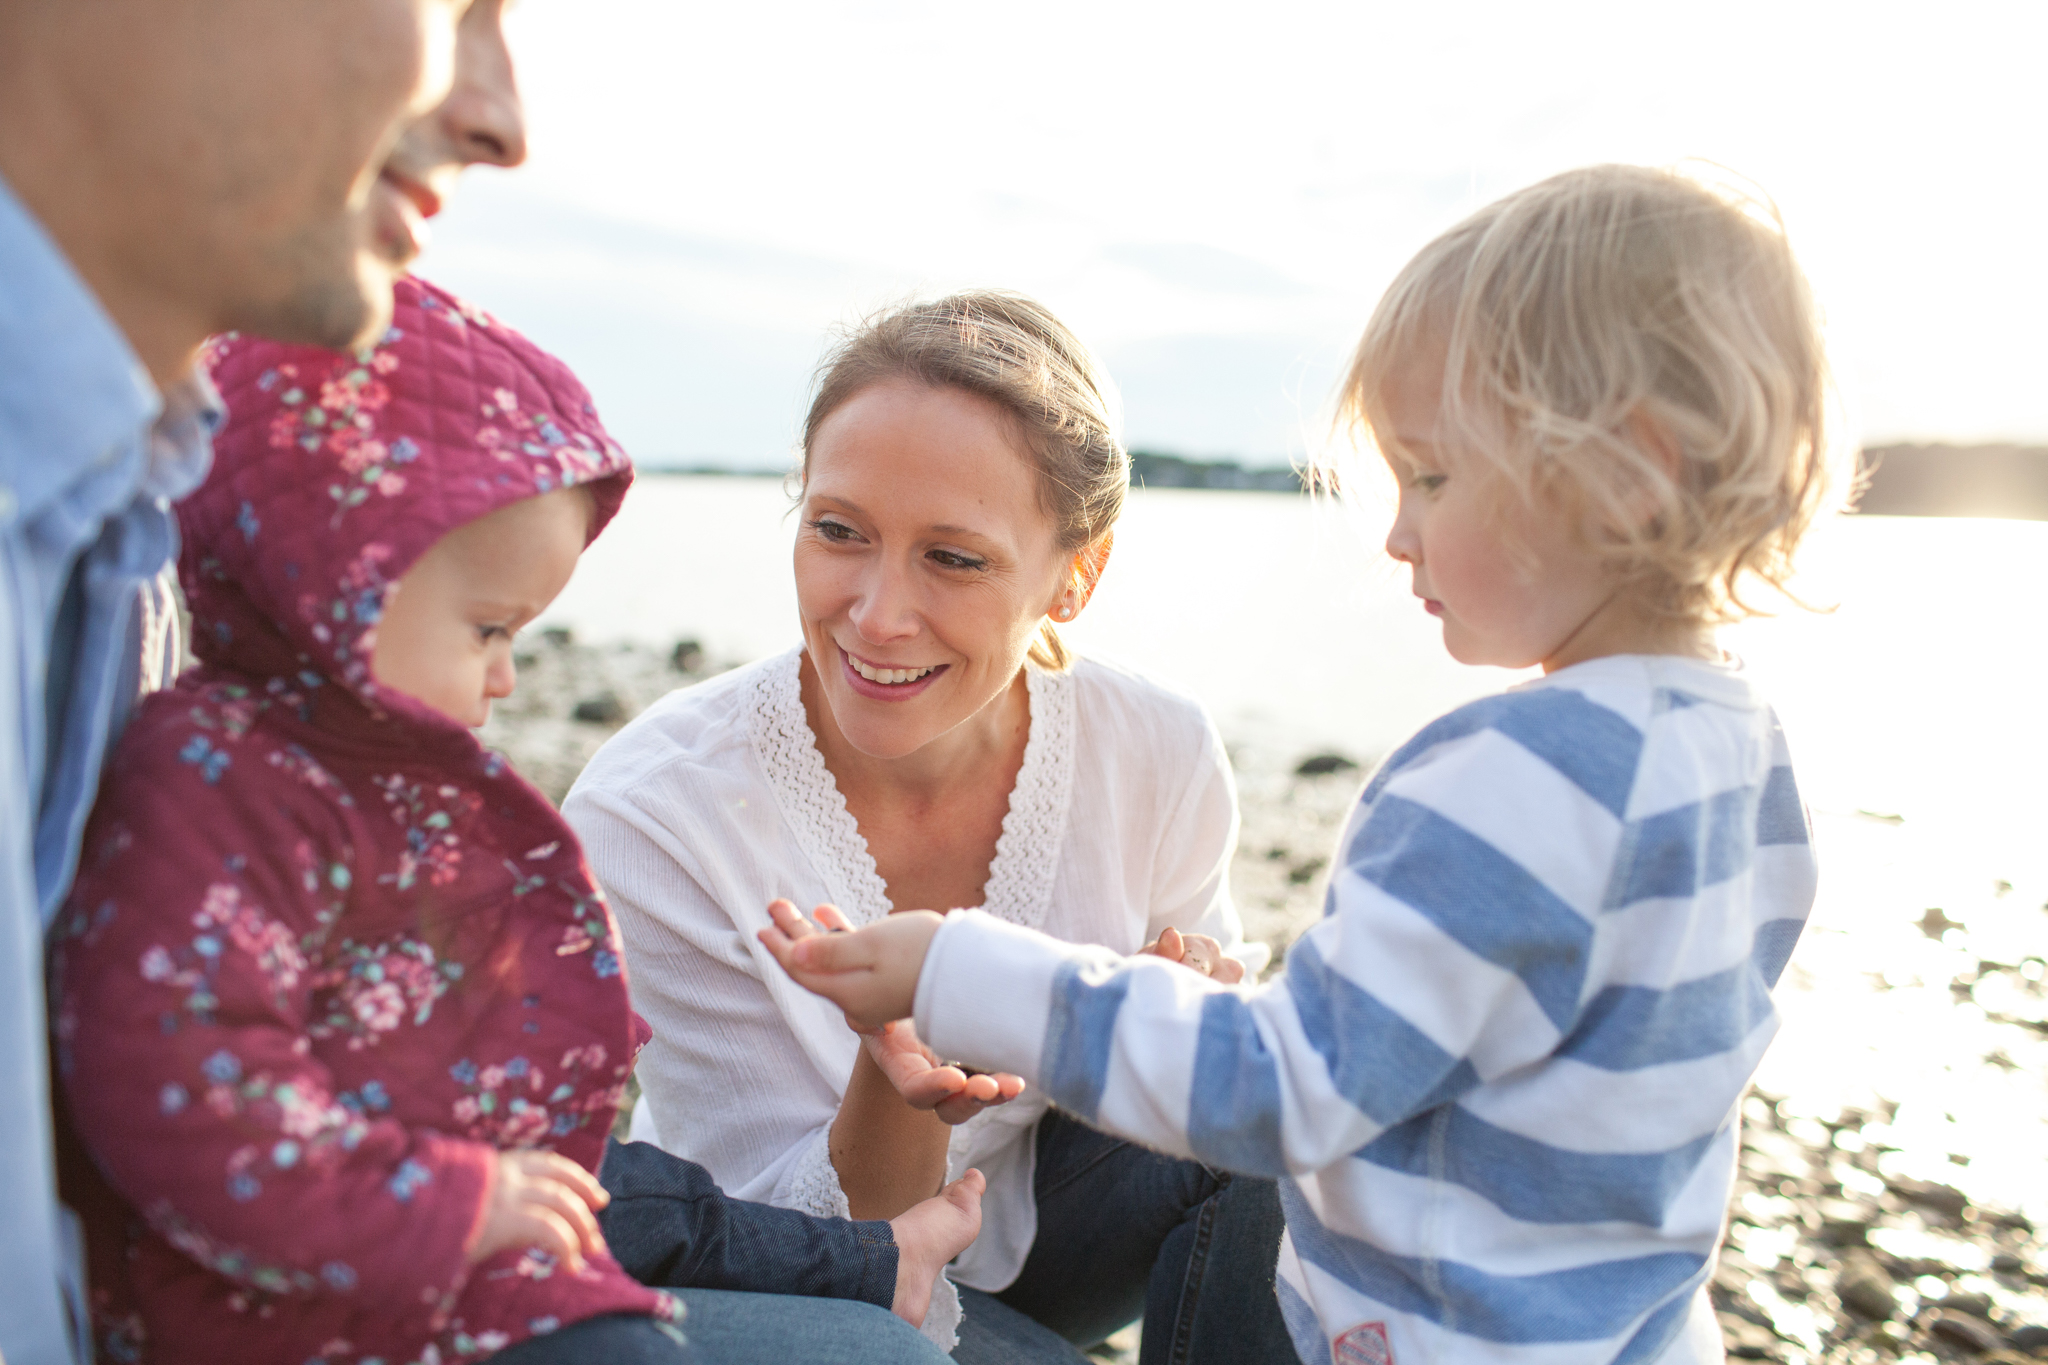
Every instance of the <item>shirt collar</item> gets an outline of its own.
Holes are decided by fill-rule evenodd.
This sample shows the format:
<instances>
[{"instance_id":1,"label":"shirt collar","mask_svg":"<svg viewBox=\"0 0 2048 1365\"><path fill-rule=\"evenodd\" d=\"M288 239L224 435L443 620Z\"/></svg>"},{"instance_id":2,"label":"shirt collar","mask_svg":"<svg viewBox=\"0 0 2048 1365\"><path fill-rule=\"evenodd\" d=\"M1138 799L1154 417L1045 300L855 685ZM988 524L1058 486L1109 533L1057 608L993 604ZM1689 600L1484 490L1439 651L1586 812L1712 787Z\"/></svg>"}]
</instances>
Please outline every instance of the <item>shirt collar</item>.
<instances>
[{"instance_id":1,"label":"shirt collar","mask_svg":"<svg viewBox=\"0 0 2048 1365\"><path fill-rule=\"evenodd\" d=\"M212 461L211 438L218 432L226 416L223 402L202 366L195 366L192 372L164 390L162 410L151 431L149 462L141 482L142 493L174 502L195 490L205 478Z\"/></svg>"},{"instance_id":2,"label":"shirt collar","mask_svg":"<svg viewBox=\"0 0 2048 1365\"><path fill-rule=\"evenodd\" d=\"M125 443L132 442L167 407L130 344L52 239L0 177L0 273L8 282L0 297L0 492L11 495L13 515L28 521ZM188 393L182 427L186 435L202 426L209 392L204 388ZM182 481L195 459L171 460L173 484ZM199 473L204 474L204 454L195 458ZM151 477L161 461L152 453Z\"/></svg>"}]
</instances>

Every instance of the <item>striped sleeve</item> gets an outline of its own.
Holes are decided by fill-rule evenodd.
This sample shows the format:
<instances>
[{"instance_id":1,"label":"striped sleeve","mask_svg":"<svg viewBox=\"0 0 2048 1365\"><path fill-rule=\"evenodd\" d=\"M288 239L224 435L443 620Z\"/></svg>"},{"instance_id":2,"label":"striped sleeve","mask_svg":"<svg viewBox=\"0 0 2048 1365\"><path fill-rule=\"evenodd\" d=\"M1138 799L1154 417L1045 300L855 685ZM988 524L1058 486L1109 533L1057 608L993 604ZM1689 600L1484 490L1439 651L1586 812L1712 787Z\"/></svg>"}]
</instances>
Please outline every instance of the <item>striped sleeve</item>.
<instances>
[{"instance_id":1,"label":"striped sleeve","mask_svg":"<svg viewBox=\"0 0 2048 1365\"><path fill-rule=\"evenodd\" d=\"M1571 1029L1585 982L1593 923L1621 829L1608 772L1586 785L1495 725L1439 736L1379 779L1345 844L1324 920L1291 949L1282 979L1261 988L1223 987L1166 963L1066 945L977 916L953 915L937 937L919 985L917 1027L940 1053L1023 1074L1065 1108L1112 1132L1235 1170L1277 1175L1318 1170L1354 1152L1397 1123L1550 1053Z\"/></svg>"}]
</instances>

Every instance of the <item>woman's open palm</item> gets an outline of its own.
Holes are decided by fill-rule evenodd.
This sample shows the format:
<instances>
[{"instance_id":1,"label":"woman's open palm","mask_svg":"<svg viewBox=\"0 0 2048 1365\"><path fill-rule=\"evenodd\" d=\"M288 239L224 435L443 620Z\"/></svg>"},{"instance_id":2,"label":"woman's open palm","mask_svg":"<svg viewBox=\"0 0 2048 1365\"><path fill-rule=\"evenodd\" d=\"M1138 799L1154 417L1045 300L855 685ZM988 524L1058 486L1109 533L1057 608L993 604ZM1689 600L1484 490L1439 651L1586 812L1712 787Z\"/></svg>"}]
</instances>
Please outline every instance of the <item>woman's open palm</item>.
<instances>
[{"instance_id":1,"label":"woman's open palm","mask_svg":"<svg viewBox=\"0 0 2048 1365\"><path fill-rule=\"evenodd\" d=\"M871 1056L907 1104L914 1109L929 1110L950 1126L963 1123L985 1109L1014 1099L1026 1086L1016 1075L987 1073L969 1074L957 1066L943 1063L918 1039L910 1020L897 1020L861 1037Z\"/></svg>"}]
</instances>

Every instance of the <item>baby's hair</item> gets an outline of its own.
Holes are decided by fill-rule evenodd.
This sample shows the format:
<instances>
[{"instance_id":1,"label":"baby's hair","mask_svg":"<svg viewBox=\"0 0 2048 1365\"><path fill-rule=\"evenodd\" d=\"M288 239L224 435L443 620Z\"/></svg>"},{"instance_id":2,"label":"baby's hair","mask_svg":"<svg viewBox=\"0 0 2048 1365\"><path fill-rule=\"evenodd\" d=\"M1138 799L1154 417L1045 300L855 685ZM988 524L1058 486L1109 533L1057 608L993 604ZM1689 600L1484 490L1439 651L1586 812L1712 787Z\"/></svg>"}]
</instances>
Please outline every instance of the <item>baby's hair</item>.
<instances>
[{"instance_id":1,"label":"baby's hair","mask_svg":"<svg viewBox=\"0 0 2048 1365\"><path fill-rule=\"evenodd\" d=\"M803 433L801 478L807 475L811 447L825 421L848 401L874 384L902 380L976 394L996 404L1014 421L1037 468L1041 505L1054 521L1059 548L1070 553L1104 541L1120 515L1129 483L1129 460L1117 433L1117 396L1107 375L1089 349L1041 303L1008 291L978 290L896 307L869 318L842 337L820 364ZM1049 620L1030 649L1032 661L1055 671L1068 667L1074 658Z\"/></svg>"},{"instance_id":2,"label":"baby's hair","mask_svg":"<svg viewBox=\"0 0 2048 1365\"><path fill-rule=\"evenodd\" d=\"M1429 244L1402 270L1377 307L1356 352L1340 396L1340 417L1387 451L1395 444L1383 404L1389 376L1405 363L1444 353L1440 430L1454 454L1483 458L1521 498L1554 497L1662 613L1722 622L1755 613L1741 593L1749 576L1785 591L1796 547L1816 518L1847 485L1830 438L1830 380L1815 302L1773 204L1759 194L1661 169L1606 164L1560 174L1482 208ZM1660 436L1675 447L1676 468L1659 458Z\"/></svg>"}]
</instances>

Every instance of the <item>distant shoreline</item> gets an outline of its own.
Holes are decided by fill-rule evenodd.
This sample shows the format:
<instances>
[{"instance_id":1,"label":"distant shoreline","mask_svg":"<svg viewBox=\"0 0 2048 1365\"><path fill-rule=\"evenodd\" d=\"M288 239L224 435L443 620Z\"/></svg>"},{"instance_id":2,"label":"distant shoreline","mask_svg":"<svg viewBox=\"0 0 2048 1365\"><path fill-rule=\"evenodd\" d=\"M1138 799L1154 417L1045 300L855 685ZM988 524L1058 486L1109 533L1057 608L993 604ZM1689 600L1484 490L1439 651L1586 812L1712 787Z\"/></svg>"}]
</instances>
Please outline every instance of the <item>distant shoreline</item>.
<instances>
[{"instance_id":1,"label":"distant shoreline","mask_svg":"<svg viewBox=\"0 0 2048 1365\"><path fill-rule=\"evenodd\" d=\"M1978 517L2048 520L2048 447L1991 444L1970 446L1898 443L1864 448L1860 459L1868 480L1858 510L1875 515ZM1284 465L1246 465L1236 460L1199 460L1153 451L1132 451L1132 483L1134 487L1256 492L1300 493L1304 487L1299 469ZM672 465L644 465L646 475L784 479L785 470L735 468L710 464Z\"/></svg>"}]
</instances>

